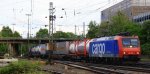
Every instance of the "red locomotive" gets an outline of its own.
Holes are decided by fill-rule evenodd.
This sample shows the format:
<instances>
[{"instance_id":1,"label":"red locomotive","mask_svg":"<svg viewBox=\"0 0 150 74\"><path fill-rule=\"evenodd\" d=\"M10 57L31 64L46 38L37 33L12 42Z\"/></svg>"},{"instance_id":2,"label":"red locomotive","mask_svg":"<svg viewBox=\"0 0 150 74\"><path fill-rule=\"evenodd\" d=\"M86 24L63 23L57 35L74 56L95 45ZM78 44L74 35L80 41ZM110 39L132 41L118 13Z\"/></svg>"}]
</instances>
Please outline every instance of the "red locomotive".
<instances>
[{"instance_id":1,"label":"red locomotive","mask_svg":"<svg viewBox=\"0 0 150 74\"><path fill-rule=\"evenodd\" d=\"M69 46L69 55L75 55L73 56L83 57L87 59L92 59L90 58L94 59L93 58L97 61L102 60L110 60L117 61L115 60L124 61L139 61L140 58L139 57L141 52L139 39L138 36L109 36L111 37L106 37L96 38L88 40L80 41L76 41L72 42Z\"/></svg>"}]
</instances>

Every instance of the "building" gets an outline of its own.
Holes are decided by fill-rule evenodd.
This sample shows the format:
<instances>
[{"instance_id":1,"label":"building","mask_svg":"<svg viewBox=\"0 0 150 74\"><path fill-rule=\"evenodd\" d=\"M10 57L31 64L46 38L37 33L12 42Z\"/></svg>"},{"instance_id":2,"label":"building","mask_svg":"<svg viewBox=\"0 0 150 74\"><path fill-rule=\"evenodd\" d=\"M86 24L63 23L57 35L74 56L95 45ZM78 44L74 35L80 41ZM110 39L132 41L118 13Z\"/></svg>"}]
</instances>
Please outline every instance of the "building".
<instances>
[{"instance_id":1,"label":"building","mask_svg":"<svg viewBox=\"0 0 150 74\"><path fill-rule=\"evenodd\" d=\"M101 12L101 19L102 23L104 21L109 21L111 17L117 13L119 11L123 12L124 14L125 12L126 17L127 15L129 19L134 21L137 22L142 22L146 20L150 20L150 0L124 0L106 9Z\"/></svg>"}]
</instances>

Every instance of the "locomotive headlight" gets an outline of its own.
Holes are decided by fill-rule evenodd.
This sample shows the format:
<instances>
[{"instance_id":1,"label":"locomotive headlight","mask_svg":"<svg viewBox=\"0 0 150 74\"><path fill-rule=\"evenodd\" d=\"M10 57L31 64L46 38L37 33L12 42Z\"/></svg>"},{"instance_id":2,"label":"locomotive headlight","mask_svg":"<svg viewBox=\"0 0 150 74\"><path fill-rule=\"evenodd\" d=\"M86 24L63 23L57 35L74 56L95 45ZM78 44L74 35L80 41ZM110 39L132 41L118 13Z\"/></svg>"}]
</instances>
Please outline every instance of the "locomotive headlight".
<instances>
[{"instance_id":1,"label":"locomotive headlight","mask_svg":"<svg viewBox=\"0 0 150 74\"><path fill-rule=\"evenodd\" d=\"M131 49L133 46L130 46Z\"/></svg>"},{"instance_id":2,"label":"locomotive headlight","mask_svg":"<svg viewBox=\"0 0 150 74\"><path fill-rule=\"evenodd\" d=\"M139 52L136 53L139 54Z\"/></svg>"},{"instance_id":3,"label":"locomotive headlight","mask_svg":"<svg viewBox=\"0 0 150 74\"><path fill-rule=\"evenodd\" d=\"M126 54L126 52L123 52L123 54Z\"/></svg>"}]
</instances>

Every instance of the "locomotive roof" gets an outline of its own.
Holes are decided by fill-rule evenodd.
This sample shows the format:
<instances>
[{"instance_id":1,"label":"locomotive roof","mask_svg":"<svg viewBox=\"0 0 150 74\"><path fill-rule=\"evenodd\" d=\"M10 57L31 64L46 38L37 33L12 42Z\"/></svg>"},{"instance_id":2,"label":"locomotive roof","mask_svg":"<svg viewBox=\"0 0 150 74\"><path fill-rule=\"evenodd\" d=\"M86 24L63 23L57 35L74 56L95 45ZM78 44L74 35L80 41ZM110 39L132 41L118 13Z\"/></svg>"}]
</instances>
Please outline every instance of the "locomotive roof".
<instances>
[{"instance_id":1,"label":"locomotive roof","mask_svg":"<svg viewBox=\"0 0 150 74\"><path fill-rule=\"evenodd\" d=\"M106 40L115 40L113 39L117 36L108 36L110 37L106 37L94 38L93 41L97 41Z\"/></svg>"}]
</instances>

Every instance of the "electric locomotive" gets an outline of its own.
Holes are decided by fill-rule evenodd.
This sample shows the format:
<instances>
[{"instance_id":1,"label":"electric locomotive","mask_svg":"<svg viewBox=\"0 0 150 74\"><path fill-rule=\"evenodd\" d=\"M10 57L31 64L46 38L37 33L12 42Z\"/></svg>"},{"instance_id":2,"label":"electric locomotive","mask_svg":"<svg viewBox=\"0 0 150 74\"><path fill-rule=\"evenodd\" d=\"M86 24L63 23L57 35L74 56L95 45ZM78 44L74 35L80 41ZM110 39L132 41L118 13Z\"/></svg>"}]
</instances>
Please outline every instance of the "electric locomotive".
<instances>
[{"instance_id":1,"label":"electric locomotive","mask_svg":"<svg viewBox=\"0 0 150 74\"><path fill-rule=\"evenodd\" d=\"M110 37L105 37L90 39L91 40L78 41L74 41L74 42L70 44L69 49L69 54L82 58L86 59L90 59L91 61L91 59L95 61L108 61L106 62L113 61L137 61L135 62L139 61L140 57L139 59L140 53L140 43L138 37L139 36L108 36Z\"/></svg>"}]
</instances>

